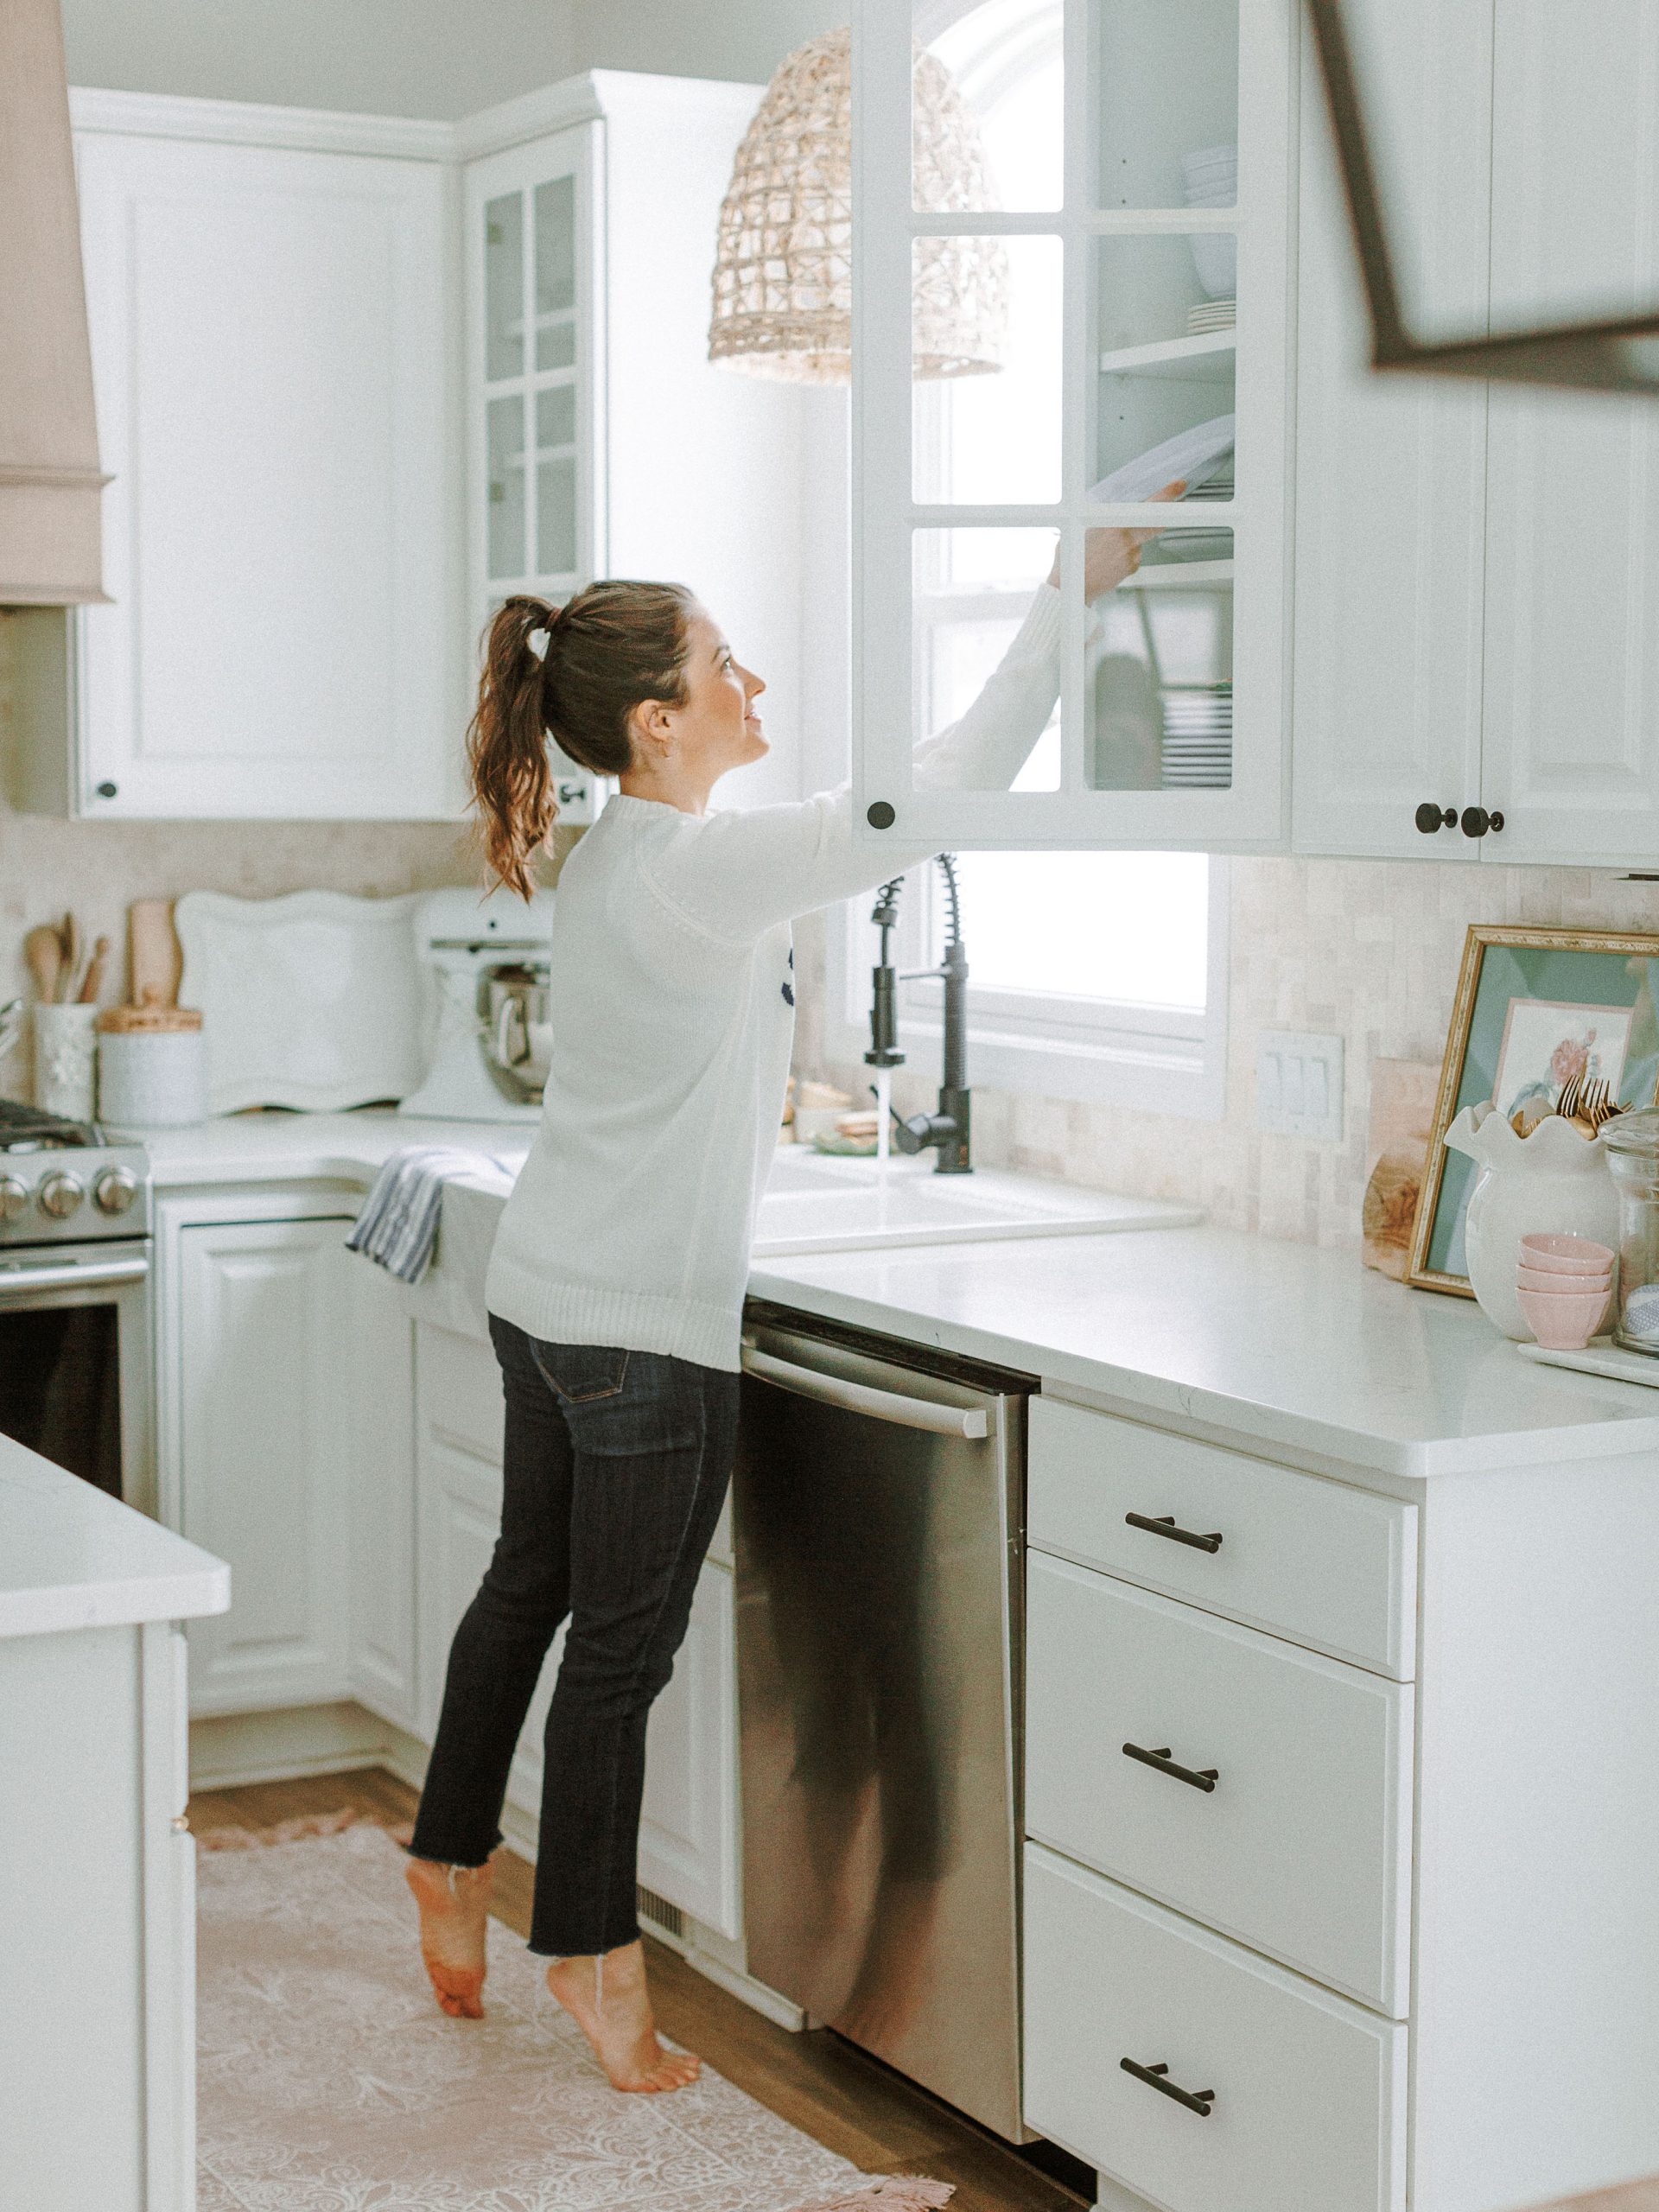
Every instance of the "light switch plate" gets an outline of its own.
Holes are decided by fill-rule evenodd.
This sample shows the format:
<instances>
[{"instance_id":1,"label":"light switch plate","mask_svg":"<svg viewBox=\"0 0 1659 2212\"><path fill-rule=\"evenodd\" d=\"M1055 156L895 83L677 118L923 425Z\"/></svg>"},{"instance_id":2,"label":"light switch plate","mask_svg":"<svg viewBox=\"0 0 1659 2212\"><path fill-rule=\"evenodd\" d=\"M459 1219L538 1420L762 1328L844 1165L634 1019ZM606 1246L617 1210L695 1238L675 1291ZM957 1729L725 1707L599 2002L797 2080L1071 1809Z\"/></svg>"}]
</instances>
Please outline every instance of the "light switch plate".
<instances>
[{"instance_id":1,"label":"light switch plate","mask_svg":"<svg viewBox=\"0 0 1659 2212\"><path fill-rule=\"evenodd\" d=\"M1341 1036L1263 1031L1257 1038L1255 1122L1259 1131L1339 1143L1343 1135L1344 1095L1344 1045Z\"/></svg>"}]
</instances>

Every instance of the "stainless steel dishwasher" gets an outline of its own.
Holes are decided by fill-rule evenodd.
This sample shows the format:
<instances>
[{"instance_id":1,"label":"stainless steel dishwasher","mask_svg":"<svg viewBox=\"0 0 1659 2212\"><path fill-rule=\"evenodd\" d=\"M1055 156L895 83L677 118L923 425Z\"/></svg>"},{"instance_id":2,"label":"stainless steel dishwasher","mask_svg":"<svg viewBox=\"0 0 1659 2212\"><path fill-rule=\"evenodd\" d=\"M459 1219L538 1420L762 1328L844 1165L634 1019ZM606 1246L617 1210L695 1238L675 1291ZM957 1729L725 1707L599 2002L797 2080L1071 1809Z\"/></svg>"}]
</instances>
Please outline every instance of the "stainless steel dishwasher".
<instances>
[{"instance_id":1,"label":"stainless steel dishwasher","mask_svg":"<svg viewBox=\"0 0 1659 2212\"><path fill-rule=\"evenodd\" d=\"M753 1303L747 1317L734 1498L746 1935L749 1972L1006 2139L1029 2139L1020 2120L1019 1884L1025 1404L1032 1381Z\"/></svg>"}]
</instances>

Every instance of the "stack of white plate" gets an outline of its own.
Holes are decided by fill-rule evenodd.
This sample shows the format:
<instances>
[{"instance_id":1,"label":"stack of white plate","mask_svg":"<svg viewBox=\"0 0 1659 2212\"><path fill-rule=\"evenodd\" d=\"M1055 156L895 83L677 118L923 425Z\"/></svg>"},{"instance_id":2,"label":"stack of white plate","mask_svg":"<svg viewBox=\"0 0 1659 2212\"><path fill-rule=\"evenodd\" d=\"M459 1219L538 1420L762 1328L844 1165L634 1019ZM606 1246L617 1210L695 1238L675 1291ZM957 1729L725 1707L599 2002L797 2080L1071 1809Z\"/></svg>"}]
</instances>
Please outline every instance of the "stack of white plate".
<instances>
[{"instance_id":1,"label":"stack of white plate","mask_svg":"<svg viewBox=\"0 0 1659 2212\"><path fill-rule=\"evenodd\" d=\"M1188 308L1187 327L1189 335L1206 334L1235 327L1236 318L1236 298L1230 297L1208 302Z\"/></svg>"},{"instance_id":2,"label":"stack of white plate","mask_svg":"<svg viewBox=\"0 0 1659 2212\"><path fill-rule=\"evenodd\" d=\"M1196 150L1181 156L1186 204L1192 207L1231 207L1236 206L1237 149L1234 143ZM1236 299L1236 238L1230 233L1193 235L1188 241L1200 286L1212 302Z\"/></svg>"},{"instance_id":3,"label":"stack of white plate","mask_svg":"<svg viewBox=\"0 0 1659 2212\"><path fill-rule=\"evenodd\" d=\"M1165 788L1225 788L1230 785L1232 760L1232 698L1230 683L1200 690L1166 691L1163 696L1162 784Z\"/></svg>"}]
</instances>

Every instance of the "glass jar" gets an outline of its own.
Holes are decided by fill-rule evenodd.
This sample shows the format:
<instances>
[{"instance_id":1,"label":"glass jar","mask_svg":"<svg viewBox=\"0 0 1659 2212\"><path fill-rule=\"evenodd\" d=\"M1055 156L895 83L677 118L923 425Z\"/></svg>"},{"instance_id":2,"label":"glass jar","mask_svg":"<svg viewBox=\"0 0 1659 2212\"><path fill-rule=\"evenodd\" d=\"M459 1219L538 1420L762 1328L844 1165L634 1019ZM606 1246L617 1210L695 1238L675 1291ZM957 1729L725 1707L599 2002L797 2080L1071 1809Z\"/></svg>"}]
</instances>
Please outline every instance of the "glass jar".
<instances>
[{"instance_id":1,"label":"glass jar","mask_svg":"<svg viewBox=\"0 0 1659 2212\"><path fill-rule=\"evenodd\" d=\"M1619 1215L1616 1341L1627 1348L1659 1355L1659 1111L1650 1109L1621 1116L1603 1128L1602 1141L1618 1192Z\"/></svg>"}]
</instances>

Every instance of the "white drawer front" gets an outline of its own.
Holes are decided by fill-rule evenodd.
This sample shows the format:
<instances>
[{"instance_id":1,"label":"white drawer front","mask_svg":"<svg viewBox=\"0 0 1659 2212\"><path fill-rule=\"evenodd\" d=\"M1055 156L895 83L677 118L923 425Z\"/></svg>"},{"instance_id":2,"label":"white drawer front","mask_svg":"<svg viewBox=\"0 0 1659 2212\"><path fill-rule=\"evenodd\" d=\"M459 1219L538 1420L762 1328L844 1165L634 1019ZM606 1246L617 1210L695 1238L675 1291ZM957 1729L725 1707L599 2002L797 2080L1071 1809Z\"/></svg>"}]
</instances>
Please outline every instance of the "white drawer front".
<instances>
[{"instance_id":1,"label":"white drawer front","mask_svg":"<svg viewBox=\"0 0 1659 2212\"><path fill-rule=\"evenodd\" d=\"M1379 2019L1033 1845L1027 1847L1025 1906L1025 2075L1027 2122L1170 2212L1400 2212L1405 2199L1406 2028ZM1148 2068L1167 2067L1169 2081L1190 2092L1214 2091L1205 2118L1122 2070L1124 2057Z\"/></svg>"},{"instance_id":2,"label":"white drawer front","mask_svg":"<svg viewBox=\"0 0 1659 2212\"><path fill-rule=\"evenodd\" d=\"M1042 1396L1031 1403L1028 1541L1402 1680L1414 1674L1416 1508L1239 1453ZM1211 1551L1131 1523L1129 1515L1223 1541Z\"/></svg>"},{"instance_id":3,"label":"white drawer front","mask_svg":"<svg viewBox=\"0 0 1659 2212\"><path fill-rule=\"evenodd\" d=\"M1037 1837L1396 2018L1408 2011L1413 1689L1063 1562L1033 1554L1027 1560L1027 1830ZM1166 1756L1188 1772L1217 1776L1210 1791L1126 1754L1125 1743Z\"/></svg>"}]
</instances>

